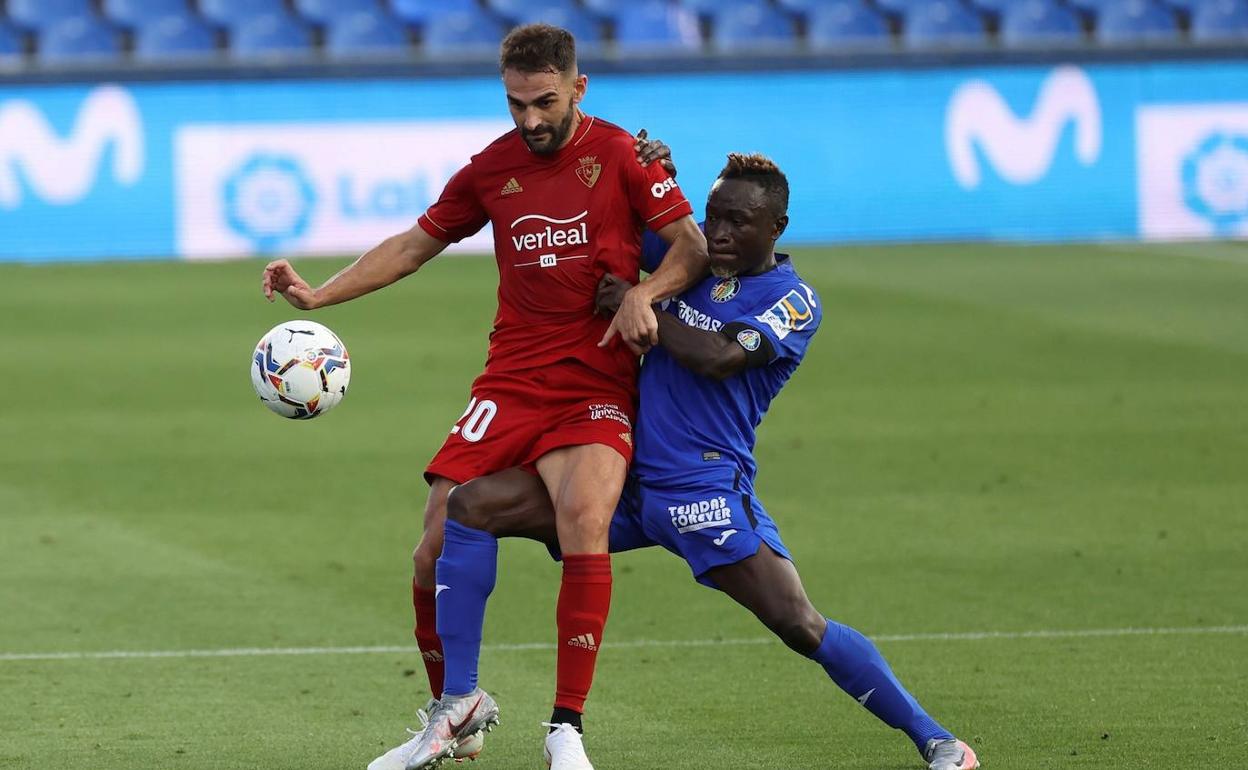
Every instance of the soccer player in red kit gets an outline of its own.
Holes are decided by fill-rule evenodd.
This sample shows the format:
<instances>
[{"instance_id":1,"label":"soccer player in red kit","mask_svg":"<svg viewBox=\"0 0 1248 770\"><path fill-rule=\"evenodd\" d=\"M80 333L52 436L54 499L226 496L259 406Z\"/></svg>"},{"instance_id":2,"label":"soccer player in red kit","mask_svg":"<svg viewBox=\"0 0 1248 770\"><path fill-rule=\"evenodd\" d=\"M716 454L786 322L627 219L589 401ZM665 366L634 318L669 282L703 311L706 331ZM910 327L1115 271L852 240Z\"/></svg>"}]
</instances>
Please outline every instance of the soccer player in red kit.
<instances>
[{"instance_id":1,"label":"soccer player in red kit","mask_svg":"<svg viewBox=\"0 0 1248 770\"><path fill-rule=\"evenodd\" d=\"M497 540L446 520L446 499L454 485L511 467L522 466L542 479L554 504L564 565L557 611L558 640L556 700L545 747L547 759L556 770L591 770L578 730L609 608L612 581L606 536L631 455L638 354L657 342L657 321L651 306L699 281L707 267L706 244L683 194L661 164L639 165L630 133L579 110L588 82L577 70L572 35L544 24L514 29L502 43L500 65L509 108L517 127L484 149L449 181L441 197L410 231L388 239L314 290L282 259L267 265L262 281L266 297L277 291L298 308L310 309L353 299L411 274L446 247L492 224L499 274L498 307L484 371L473 383L468 407L427 469L430 490L423 537L414 554L417 634L435 698L425 731L374 761L370 768L426 768L480 751L480 732L497 722L498 707L476 682L485 604L495 580ZM638 281L642 230L649 228L672 244L661 269L632 289L610 323L594 315L597 282L608 272Z\"/></svg>"}]
</instances>

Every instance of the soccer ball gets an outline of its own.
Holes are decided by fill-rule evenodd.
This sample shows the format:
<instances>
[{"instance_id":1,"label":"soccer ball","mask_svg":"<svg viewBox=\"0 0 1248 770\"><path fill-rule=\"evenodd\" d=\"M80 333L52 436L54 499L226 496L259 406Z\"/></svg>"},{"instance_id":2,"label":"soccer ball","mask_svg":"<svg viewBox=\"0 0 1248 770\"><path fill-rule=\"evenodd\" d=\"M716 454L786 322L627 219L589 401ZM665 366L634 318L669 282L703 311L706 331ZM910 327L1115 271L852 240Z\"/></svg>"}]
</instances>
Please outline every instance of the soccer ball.
<instances>
[{"instance_id":1,"label":"soccer ball","mask_svg":"<svg viewBox=\"0 0 1248 770\"><path fill-rule=\"evenodd\" d=\"M303 320L297 320L277 325L262 337L255 348L251 368L252 384L261 401L272 411L284 417L295 419L309 419L325 413L338 404L346 393L351 373L347 348L333 332L319 323Z\"/></svg>"}]
</instances>

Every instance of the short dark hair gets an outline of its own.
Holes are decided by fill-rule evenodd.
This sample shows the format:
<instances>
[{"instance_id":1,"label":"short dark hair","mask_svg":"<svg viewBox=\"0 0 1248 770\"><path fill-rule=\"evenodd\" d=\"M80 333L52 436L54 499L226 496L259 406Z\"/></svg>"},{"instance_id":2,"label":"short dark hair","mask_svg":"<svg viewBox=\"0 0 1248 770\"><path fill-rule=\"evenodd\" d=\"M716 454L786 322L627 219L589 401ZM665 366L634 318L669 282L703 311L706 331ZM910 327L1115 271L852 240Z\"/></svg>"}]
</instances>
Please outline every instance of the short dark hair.
<instances>
[{"instance_id":1,"label":"short dark hair","mask_svg":"<svg viewBox=\"0 0 1248 770\"><path fill-rule=\"evenodd\" d=\"M515 27L503 40L500 47L500 73L510 69L525 73L548 72L564 73L574 70L576 66L575 40L571 33L564 29L543 23L536 23Z\"/></svg>"},{"instance_id":2,"label":"short dark hair","mask_svg":"<svg viewBox=\"0 0 1248 770\"><path fill-rule=\"evenodd\" d=\"M773 212L777 218L786 215L789 198L789 184L786 176L773 160L759 153L748 154L740 153L730 153L727 157L727 163L719 175L719 179L744 179L758 184L764 191L768 198Z\"/></svg>"}]
</instances>

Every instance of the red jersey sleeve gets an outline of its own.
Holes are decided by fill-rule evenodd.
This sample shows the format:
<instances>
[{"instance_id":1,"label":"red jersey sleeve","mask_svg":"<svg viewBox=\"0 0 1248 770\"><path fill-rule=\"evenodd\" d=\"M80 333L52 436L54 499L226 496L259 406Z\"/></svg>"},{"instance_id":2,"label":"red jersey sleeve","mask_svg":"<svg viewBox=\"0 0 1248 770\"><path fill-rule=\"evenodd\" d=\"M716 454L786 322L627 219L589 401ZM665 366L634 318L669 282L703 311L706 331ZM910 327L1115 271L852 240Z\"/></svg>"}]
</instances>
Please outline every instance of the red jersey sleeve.
<instances>
[{"instance_id":1,"label":"red jersey sleeve","mask_svg":"<svg viewBox=\"0 0 1248 770\"><path fill-rule=\"evenodd\" d=\"M419 218L418 223L423 230L432 237L447 243L457 242L480 231L488 221L488 216L482 207L476 191L474 166L471 162L451 177L438 200Z\"/></svg>"},{"instance_id":2,"label":"red jersey sleeve","mask_svg":"<svg viewBox=\"0 0 1248 770\"><path fill-rule=\"evenodd\" d=\"M692 208L675 181L658 162L643 167L633 158L629 158L626 173L629 199L634 211L638 213L646 228L656 232L665 226L685 216L692 214Z\"/></svg>"}]
</instances>

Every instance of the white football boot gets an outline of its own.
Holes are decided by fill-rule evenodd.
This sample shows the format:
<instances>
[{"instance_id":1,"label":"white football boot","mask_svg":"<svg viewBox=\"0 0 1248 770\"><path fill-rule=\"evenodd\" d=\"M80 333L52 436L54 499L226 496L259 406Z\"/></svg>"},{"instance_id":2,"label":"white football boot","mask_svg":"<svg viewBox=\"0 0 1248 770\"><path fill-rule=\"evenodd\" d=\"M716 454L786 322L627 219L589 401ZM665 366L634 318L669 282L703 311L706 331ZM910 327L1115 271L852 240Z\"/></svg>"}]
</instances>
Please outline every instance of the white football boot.
<instances>
[{"instance_id":1,"label":"white football boot","mask_svg":"<svg viewBox=\"0 0 1248 770\"><path fill-rule=\"evenodd\" d=\"M430 719L429 715L440 703L435 699L431 699L423 709L418 709L417 715L422 726L420 730L407 729L412 737L403 743L391 749L370 763L367 770L405 770L408 758L415 749L428 726ZM457 742L456 747L452 753L452 758L457 762L476 759L483 749L484 739L484 730Z\"/></svg>"},{"instance_id":2,"label":"white football boot","mask_svg":"<svg viewBox=\"0 0 1248 770\"><path fill-rule=\"evenodd\" d=\"M928 742L923 755L928 764L929 770L973 770L981 766L974 751L963 741L955 739L933 739Z\"/></svg>"},{"instance_id":3,"label":"white football boot","mask_svg":"<svg viewBox=\"0 0 1248 770\"><path fill-rule=\"evenodd\" d=\"M456 759L457 748L462 758L473 758L470 742L480 739L479 733L490 731L499 721L499 710L493 698L478 687L473 692L462 696L445 696L432 711L424 730L414 740L415 744L405 758L404 770L430 770L438 767L447 759Z\"/></svg>"},{"instance_id":4,"label":"white football boot","mask_svg":"<svg viewBox=\"0 0 1248 770\"><path fill-rule=\"evenodd\" d=\"M584 750L582 735L573 725L565 723L555 724L543 722L542 726L553 729L545 737L544 760L551 770L594 770Z\"/></svg>"}]
</instances>

